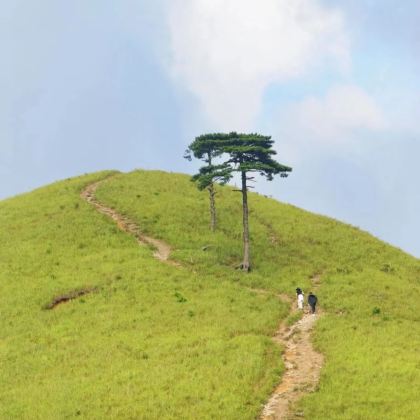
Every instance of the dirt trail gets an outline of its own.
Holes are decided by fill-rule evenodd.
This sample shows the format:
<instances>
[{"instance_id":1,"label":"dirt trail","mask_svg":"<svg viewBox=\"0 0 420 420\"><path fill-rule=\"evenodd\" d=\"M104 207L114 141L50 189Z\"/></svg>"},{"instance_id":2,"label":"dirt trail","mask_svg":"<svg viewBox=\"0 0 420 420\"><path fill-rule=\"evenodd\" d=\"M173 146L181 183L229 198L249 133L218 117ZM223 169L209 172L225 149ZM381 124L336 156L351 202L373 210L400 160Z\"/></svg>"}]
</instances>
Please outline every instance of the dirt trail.
<instances>
[{"instance_id":1,"label":"dirt trail","mask_svg":"<svg viewBox=\"0 0 420 420\"><path fill-rule=\"evenodd\" d=\"M320 371L323 364L323 355L315 351L312 345L311 338L311 332L318 317L319 313L313 315L309 313L305 313L303 317L290 327L282 324L274 337L274 341L284 346L283 358L286 369L281 381L264 407L260 419L265 420L303 418L303 413L294 412L293 407L296 402L305 394L314 391L319 381ZM296 313L296 303L293 301L291 311ZM315 286L319 281L319 275L312 280Z\"/></svg>"},{"instance_id":2,"label":"dirt trail","mask_svg":"<svg viewBox=\"0 0 420 420\"><path fill-rule=\"evenodd\" d=\"M120 214L112 208L108 207L97 200L95 193L99 185L106 180L101 180L87 186L81 193L81 197L96 208L99 212L108 216L113 219L121 230L135 237L139 243L151 246L154 248L153 256L158 259L168 264L175 266L180 266L180 264L169 259L171 249L169 245L162 241L143 234L137 224L128 218Z\"/></svg>"}]
</instances>

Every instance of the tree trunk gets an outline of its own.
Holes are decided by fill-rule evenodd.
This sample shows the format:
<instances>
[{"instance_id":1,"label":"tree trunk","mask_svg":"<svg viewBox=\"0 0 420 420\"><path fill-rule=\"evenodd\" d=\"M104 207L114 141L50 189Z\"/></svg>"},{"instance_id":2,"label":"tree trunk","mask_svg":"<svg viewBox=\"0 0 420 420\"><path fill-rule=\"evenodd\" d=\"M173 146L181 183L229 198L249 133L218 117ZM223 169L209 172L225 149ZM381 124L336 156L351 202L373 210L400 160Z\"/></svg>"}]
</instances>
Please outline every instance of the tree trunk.
<instances>
[{"instance_id":1,"label":"tree trunk","mask_svg":"<svg viewBox=\"0 0 420 420\"><path fill-rule=\"evenodd\" d=\"M242 189L243 214L243 246L244 244L243 261L241 267L243 271L249 272L251 268L250 265L250 253L249 246L250 248L249 237L248 210L247 189L246 171L241 171Z\"/></svg>"},{"instance_id":2,"label":"tree trunk","mask_svg":"<svg viewBox=\"0 0 420 420\"><path fill-rule=\"evenodd\" d=\"M208 188L210 201L210 218L211 216L210 223L210 228L212 232L214 232L216 228L216 215L215 198L215 194L214 185L215 184L211 183ZM208 152L207 155L207 162L209 166L212 166L212 157L210 152Z\"/></svg>"},{"instance_id":3,"label":"tree trunk","mask_svg":"<svg viewBox=\"0 0 420 420\"><path fill-rule=\"evenodd\" d=\"M215 193L214 186L212 183L208 188L210 200L210 214L211 218L210 221L210 225L211 231L215 232L216 226L216 216L215 197Z\"/></svg>"}]
</instances>

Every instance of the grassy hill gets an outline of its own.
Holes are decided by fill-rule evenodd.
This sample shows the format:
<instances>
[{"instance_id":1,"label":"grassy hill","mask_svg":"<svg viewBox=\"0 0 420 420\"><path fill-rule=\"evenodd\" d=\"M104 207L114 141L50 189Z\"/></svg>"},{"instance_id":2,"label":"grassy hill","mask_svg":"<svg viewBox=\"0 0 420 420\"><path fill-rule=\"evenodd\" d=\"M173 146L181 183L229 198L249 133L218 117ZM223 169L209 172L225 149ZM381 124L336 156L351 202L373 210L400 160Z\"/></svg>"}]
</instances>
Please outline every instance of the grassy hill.
<instances>
[{"instance_id":1,"label":"grassy hill","mask_svg":"<svg viewBox=\"0 0 420 420\"><path fill-rule=\"evenodd\" d=\"M219 232L212 234L208 231L207 194L196 190L186 175L139 171L128 174L115 174L99 187L96 197L137 222L148 235L166 240L174 249L170 257L183 265L178 268L153 259L151 250L135 241L78 196L86 185L113 174L104 172L59 182L31 193L0 202L0 418L113 418L254 419L283 371L279 350L270 338L281 320L288 316L288 307L275 296L280 292L292 295L296 286L310 289L312 276L319 274L322 282L317 294L326 315L318 322L314 338L316 346L327 357L318 391L304 398L299 405L309 418L322 419L420 419L418 392L420 388L419 261L353 227L254 194L250 196L253 271L246 275L234 269L241 258L241 198L227 187L218 189ZM90 293L46 311L45 307L57 296L81 289L93 289ZM266 289L268 294L255 293L251 288Z\"/></svg>"}]
</instances>

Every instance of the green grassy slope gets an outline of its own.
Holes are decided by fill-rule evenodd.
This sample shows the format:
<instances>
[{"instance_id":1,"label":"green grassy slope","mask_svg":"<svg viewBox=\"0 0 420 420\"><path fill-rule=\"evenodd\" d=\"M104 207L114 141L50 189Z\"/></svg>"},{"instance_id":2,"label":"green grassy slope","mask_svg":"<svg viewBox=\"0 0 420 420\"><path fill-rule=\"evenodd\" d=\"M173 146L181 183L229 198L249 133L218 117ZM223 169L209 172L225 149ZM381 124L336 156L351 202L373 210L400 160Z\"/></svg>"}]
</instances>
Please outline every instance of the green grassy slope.
<instances>
[{"instance_id":1,"label":"green grassy slope","mask_svg":"<svg viewBox=\"0 0 420 420\"><path fill-rule=\"evenodd\" d=\"M420 313L420 265L419 261L357 229L254 194L251 198L251 224L254 270L250 275L244 275L232 269L240 260L241 219L240 214L240 196L227 188L219 189L218 200L220 231L214 236L207 231L207 194L198 193L185 176L155 172L137 172L115 178L98 191L99 197L137 220L149 233L164 239L176 247L174 257L201 273L210 272L217 278L227 278L242 284L290 293L296 285L302 285L307 291L310 286L309 278L318 272L322 277L322 286L318 293L322 306L328 314L319 323L315 337L316 345L326 356L326 365L323 369L319 392L305 398L301 406L310 417L321 419L383 419L420 418L420 405L417 395L420 388ZM206 251L202 252L203 245L210 245Z\"/></svg>"},{"instance_id":2,"label":"green grassy slope","mask_svg":"<svg viewBox=\"0 0 420 420\"><path fill-rule=\"evenodd\" d=\"M279 352L267 337L276 326L278 319L287 314L287 307L274 297L257 295L226 279L214 280L210 276L194 273L188 269L170 267L153 259L148 248L139 246L135 240L119 230L113 223L79 198L79 191L87 184L107 174L98 174L58 183L23 196L0 202L0 367L0 418L54 419L79 417L92 419L115 418L219 418L222 414L228 418L252 418L280 373ZM79 288L97 286L97 292L61 305L50 311L41 309L55 296Z\"/></svg>"},{"instance_id":3,"label":"green grassy slope","mask_svg":"<svg viewBox=\"0 0 420 420\"><path fill-rule=\"evenodd\" d=\"M297 284L308 291L311 276L321 274L322 284L317 294L326 314L316 327L315 344L326 356L319 391L305 398L300 406L308 416L320 419L380 419L420 418L420 407L416 393L420 387L419 362L419 288L420 262L354 228L254 194L250 197L253 273L243 274L233 268L241 259L241 236L240 195L222 187L217 194L220 229L215 235L208 231L207 194L198 192L185 175L138 171L110 178L98 190L96 197L136 220L146 233L165 240L175 248L171 257L183 263L182 268L168 266L152 258L150 250L138 244L78 197L82 187L108 174L102 173L68 180L0 203L0 379L0 418L200 418L254 419L282 370L278 351L269 338L280 320L287 315L287 308L274 297L276 291L292 293ZM41 308L57 294L88 286L98 287L96 292L46 311ZM266 288L274 296L251 292L249 287Z\"/></svg>"}]
</instances>

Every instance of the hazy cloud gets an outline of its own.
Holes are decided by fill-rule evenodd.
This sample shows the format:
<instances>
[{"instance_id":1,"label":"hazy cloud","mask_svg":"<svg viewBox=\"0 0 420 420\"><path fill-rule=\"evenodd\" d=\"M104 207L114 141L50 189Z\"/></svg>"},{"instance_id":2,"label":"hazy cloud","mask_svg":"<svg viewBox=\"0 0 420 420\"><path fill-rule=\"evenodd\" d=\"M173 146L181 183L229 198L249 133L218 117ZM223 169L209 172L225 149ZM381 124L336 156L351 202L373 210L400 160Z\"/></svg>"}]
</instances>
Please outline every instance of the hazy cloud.
<instances>
[{"instance_id":1,"label":"hazy cloud","mask_svg":"<svg viewBox=\"0 0 420 420\"><path fill-rule=\"evenodd\" d=\"M330 143L340 143L345 141L356 130L364 129L376 131L384 129L386 125L385 119L380 108L371 96L358 86L352 85L338 85L331 88L324 97L308 97L298 104L292 105L287 113L287 120L296 126L296 131L306 134L311 133L311 137L318 141Z\"/></svg>"},{"instance_id":2,"label":"hazy cloud","mask_svg":"<svg viewBox=\"0 0 420 420\"><path fill-rule=\"evenodd\" d=\"M350 62L349 43L342 16L339 11L323 7L317 0L266 0L262 2L246 0L176 0L170 2L168 12L171 48L170 70L175 78L198 97L204 110L212 122L220 129L245 129L251 127L258 112L263 92L270 83L287 81L327 63L342 69L347 68Z\"/></svg>"}]
</instances>

